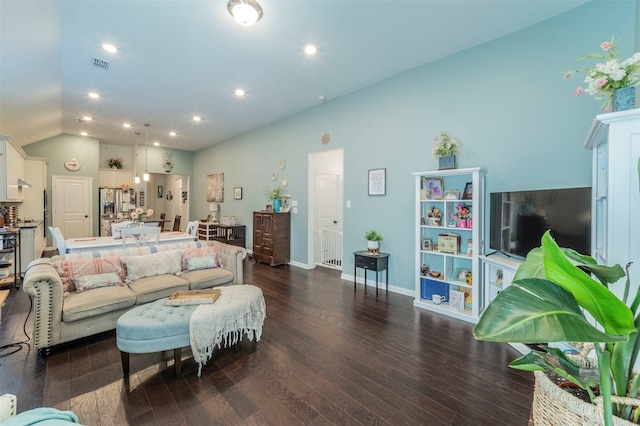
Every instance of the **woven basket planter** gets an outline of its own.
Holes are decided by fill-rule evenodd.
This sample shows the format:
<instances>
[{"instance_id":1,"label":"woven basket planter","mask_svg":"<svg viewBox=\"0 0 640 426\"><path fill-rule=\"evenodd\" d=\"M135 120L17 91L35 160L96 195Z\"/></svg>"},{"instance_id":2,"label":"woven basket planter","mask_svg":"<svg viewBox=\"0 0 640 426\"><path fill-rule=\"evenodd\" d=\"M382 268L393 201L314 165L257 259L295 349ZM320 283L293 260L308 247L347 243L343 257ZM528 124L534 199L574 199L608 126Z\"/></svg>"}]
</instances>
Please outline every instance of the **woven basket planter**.
<instances>
[{"instance_id":1,"label":"woven basket planter","mask_svg":"<svg viewBox=\"0 0 640 426\"><path fill-rule=\"evenodd\" d=\"M540 426L556 425L561 426L595 426L604 424L602 407L584 401L563 390L547 377L546 373L539 371L534 371L535 379L532 412L533 425ZM635 424L614 416L613 424L617 426L630 426ZM621 398L621 402L638 405L640 401L628 398Z\"/></svg>"}]
</instances>

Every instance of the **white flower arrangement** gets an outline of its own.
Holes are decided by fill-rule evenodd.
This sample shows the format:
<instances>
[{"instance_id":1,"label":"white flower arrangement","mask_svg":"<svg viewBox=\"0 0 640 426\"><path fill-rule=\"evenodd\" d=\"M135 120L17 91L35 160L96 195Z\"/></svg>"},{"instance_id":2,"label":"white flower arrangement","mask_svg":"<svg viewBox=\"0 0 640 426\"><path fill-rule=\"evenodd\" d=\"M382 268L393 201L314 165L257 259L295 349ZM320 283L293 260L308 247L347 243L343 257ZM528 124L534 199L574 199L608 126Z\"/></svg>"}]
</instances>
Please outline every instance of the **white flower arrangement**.
<instances>
[{"instance_id":1,"label":"white flower arrangement","mask_svg":"<svg viewBox=\"0 0 640 426\"><path fill-rule=\"evenodd\" d=\"M137 222L143 220L148 217L153 215L154 212L153 209L144 210L143 208L139 207L120 213L116 216L120 219L130 219L134 222Z\"/></svg>"},{"instance_id":2,"label":"white flower arrangement","mask_svg":"<svg viewBox=\"0 0 640 426\"><path fill-rule=\"evenodd\" d=\"M434 141L436 142L435 146L432 151L433 157L445 156L449 156L456 155L459 147L460 143L456 138L452 137L445 131L441 131L439 136L434 137Z\"/></svg>"},{"instance_id":3,"label":"white flower arrangement","mask_svg":"<svg viewBox=\"0 0 640 426\"><path fill-rule=\"evenodd\" d=\"M569 78L575 74L581 72L587 72L584 81L586 88L581 86L576 89L573 96L576 97L585 92L596 97L596 99L601 99L606 98L604 106L605 111L610 111L612 99L615 92L619 89L637 85L640 81L640 53L636 53L629 58L622 61L618 60L618 53L613 36L610 41L601 42L600 47L603 53L596 54L590 53L583 58L578 59L579 61L597 58L604 60L605 62L597 64L590 68L585 68L578 70L569 70L564 73L564 78Z\"/></svg>"}]
</instances>

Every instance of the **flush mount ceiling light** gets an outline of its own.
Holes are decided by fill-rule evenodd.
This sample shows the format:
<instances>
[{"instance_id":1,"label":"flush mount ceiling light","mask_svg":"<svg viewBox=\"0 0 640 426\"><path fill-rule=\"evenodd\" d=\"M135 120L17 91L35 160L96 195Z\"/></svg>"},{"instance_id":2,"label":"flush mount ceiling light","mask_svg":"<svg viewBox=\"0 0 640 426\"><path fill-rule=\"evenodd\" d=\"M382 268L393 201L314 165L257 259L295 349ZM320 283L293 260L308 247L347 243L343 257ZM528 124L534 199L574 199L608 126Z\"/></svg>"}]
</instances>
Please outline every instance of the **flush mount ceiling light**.
<instances>
[{"instance_id":1,"label":"flush mount ceiling light","mask_svg":"<svg viewBox=\"0 0 640 426\"><path fill-rule=\"evenodd\" d=\"M260 5L254 0L229 0L227 6L229 12L240 25L247 26L252 26L262 17L263 11Z\"/></svg>"}]
</instances>

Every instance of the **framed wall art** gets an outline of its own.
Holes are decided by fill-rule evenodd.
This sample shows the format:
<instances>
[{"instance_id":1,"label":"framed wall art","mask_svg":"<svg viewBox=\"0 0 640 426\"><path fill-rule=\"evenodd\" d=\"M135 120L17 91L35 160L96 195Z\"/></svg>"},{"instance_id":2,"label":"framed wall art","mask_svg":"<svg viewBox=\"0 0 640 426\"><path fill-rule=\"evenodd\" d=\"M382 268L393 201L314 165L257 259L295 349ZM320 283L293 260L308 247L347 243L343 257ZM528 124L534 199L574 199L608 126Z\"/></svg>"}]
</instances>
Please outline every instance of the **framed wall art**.
<instances>
[{"instance_id":1,"label":"framed wall art","mask_svg":"<svg viewBox=\"0 0 640 426\"><path fill-rule=\"evenodd\" d=\"M163 186L157 186L157 198L162 198L164 197Z\"/></svg>"},{"instance_id":2,"label":"framed wall art","mask_svg":"<svg viewBox=\"0 0 640 426\"><path fill-rule=\"evenodd\" d=\"M243 187L242 189L242 187L235 187L234 190L234 199L239 200L243 199L242 198Z\"/></svg>"},{"instance_id":3,"label":"framed wall art","mask_svg":"<svg viewBox=\"0 0 640 426\"><path fill-rule=\"evenodd\" d=\"M207 184L207 202L224 202L224 173L216 173L208 175Z\"/></svg>"},{"instance_id":4,"label":"framed wall art","mask_svg":"<svg viewBox=\"0 0 640 426\"><path fill-rule=\"evenodd\" d=\"M370 169L368 172L368 195L386 195L386 168L379 169Z\"/></svg>"}]
</instances>

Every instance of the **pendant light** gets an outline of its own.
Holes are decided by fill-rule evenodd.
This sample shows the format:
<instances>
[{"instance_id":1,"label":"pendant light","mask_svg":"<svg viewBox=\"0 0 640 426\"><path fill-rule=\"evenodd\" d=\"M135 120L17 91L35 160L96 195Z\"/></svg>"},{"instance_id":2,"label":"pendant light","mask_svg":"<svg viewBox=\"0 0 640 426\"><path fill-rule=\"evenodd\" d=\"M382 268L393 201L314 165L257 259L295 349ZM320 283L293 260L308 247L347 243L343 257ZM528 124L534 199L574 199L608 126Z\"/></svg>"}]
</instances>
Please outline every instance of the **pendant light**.
<instances>
[{"instance_id":1,"label":"pendant light","mask_svg":"<svg viewBox=\"0 0 640 426\"><path fill-rule=\"evenodd\" d=\"M145 171L143 175L143 179L146 183L150 180L150 176L147 169L148 153L148 134L147 130L150 125L146 123L144 124L145 128Z\"/></svg>"},{"instance_id":2,"label":"pendant light","mask_svg":"<svg viewBox=\"0 0 640 426\"><path fill-rule=\"evenodd\" d=\"M135 132L136 138L136 157L138 157L139 145L139 138L140 132ZM136 174L134 179L134 183L136 184L140 184L140 178L138 175L137 170L137 166L136 168ZM135 162L138 163L138 161Z\"/></svg>"}]
</instances>

